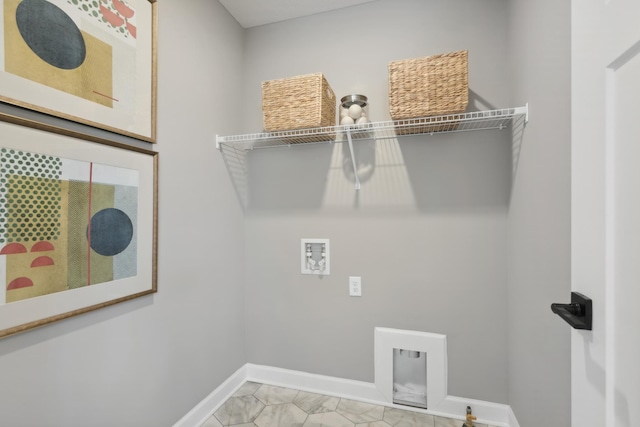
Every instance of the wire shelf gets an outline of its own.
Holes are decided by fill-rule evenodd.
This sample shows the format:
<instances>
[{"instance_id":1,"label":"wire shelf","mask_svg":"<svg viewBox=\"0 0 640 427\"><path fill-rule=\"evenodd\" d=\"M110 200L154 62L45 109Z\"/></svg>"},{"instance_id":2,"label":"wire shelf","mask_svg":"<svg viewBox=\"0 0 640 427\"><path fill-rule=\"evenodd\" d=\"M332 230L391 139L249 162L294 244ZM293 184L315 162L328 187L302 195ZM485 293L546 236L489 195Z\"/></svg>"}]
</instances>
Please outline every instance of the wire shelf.
<instances>
[{"instance_id":1,"label":"wire shelf","mask_svg":"<svg viewBox=\"0 0 640 427\"><path fill-rule=\"evenodd\" d=\"M528 120L528 105L521 107L454 114L413 119L378 122L373 122L362 125L349 125L331 126L297 130L225 136L216 136L216 144L219 149L221 144L242 150L303 144L342 142L347 141L347 132L354 140L371 139L389 139L406 136L425 135L495 129L506 129L514 118L518 116L524 116L525 124Z\"/></svg>"}]
</instances>

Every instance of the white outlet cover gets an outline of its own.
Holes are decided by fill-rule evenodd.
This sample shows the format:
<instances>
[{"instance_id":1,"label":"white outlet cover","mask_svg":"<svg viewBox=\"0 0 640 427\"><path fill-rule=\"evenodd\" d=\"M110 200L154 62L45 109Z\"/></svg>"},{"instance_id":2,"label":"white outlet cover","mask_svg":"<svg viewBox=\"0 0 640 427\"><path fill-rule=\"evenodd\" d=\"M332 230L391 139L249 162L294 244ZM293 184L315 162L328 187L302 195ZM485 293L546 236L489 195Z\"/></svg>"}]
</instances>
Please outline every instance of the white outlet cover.
<instances>
[{"instance_id":1,"label":"white outlet cover","mask_svg":"<svg viewBox=\"0 0 640 427\"><path fill-rule=\"evenodd\" d=\"M362 296L362 290L361 277L359 276L349 276L349 295L358 297Z\"/></svg>"},{"instance_id":2,"label":"white outlet cover","mask_svg":"<svg viewBox=\"0 0 640 427\"><path fill-rule=\"evenodd\" d=\"M301 238L301 274L316 275L330 275L330 239L308 238ZM307 266L306 253L306 248L307 244L311 244L317 250L320 246L324 245L325 255L325 264L323 269L312 269ZM319 262L319 259L315 260Z\"/></svg>"}]
</instances>

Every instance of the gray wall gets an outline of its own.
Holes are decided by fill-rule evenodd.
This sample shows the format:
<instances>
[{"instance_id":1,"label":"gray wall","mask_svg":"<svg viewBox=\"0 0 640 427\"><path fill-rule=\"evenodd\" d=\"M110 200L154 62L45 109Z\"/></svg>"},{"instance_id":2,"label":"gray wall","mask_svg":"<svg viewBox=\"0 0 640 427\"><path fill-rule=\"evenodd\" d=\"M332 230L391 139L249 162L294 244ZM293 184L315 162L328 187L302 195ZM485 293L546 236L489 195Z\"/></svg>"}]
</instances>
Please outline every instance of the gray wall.
<instances>
[{"instance_id":1,"label":"gray wall","mask_svg":"<svg viewBox=\"0 0 640 427\"><path fill-rule=\"evenodd\" d=\"M446 333L449 339L449 394L512 404L522 425L569 426L569 329L549 313L550 302L567 300L569 289L569 4L518 0L448 1L380 0L369 5L243 31L214 0L181 1L160 1L159 104L160 198L159 293L0 340L0 409L3 424L18 426L132 425L149 426L173 424L246 361L368 381L373 381L373 327L384 326ZM532 117L513 165L517 167L511 188L511 135L495 131L355 144L364 188L357 194L343 144L250 152L249 202L245 222L229 174L213 145L214 135L261 130L260 81L322 70L339 96L358 91L370 96L373 120L388 120L386 62L465 48L470 50L470 109L498 108L531 102ZM322 278L299 275L299 239L303 237L331 238L332 275ZM347 297L348 275L363 277L363 298Z\"/></svg>"},{"instance_id":2,"label":"gray wall","mask_svg":"<svg viewBox=\"0 0 640 427\"><path fill-rule=\"evenodd\" d=\"M449 339L449 394L507 403L507 212L510 192L511 156L509 132L484 132L356 143L359 172L363 181L362 190L356 193L346 144L321 145L252 151L249 155L249 200L245 220L247 355L250 362L373 382L373 333L376 326L444 333ZM246 30L245 39L245 132L261 131L261 81L323 71L338 97L351 93L363 93L370 98L372 120L388 120L387 62L468 48L471 97L470 110L507 107L510 99L507 82L507 0L458 1L434 0L381 0L369 4ZM331 238L331 275L323 278L300 275L300 239L306 237ZM346 290L349 275L362 276L363 297L350 299Z\"/></svg>"},{"instance_id":3,"label":"gray wall","mask_svg":"<svg viewBox=\"0 0 640 427\"><path fill-rule=\"evenodd\" d=\"M524 132L515 175L509 212L509 339L509 401L522 427L540 425L566 427L570 425L570 327L550 311L550 303L568 301L570 297L570 42L570 2L514 0L510 0L510 65L512 73L512 99L515 104L530 103L531 119Z\"/></svg>"},{"instance_id":4,"label":"gray wall","mask_svg":"<svg viewBox=\"0 0 640 427\"><path fill-rule=\"evenodd\" d=\"M159 44L159 95L158 142L156 149L160 151L159 278L157 294L123 303L0 340L0 423L4 426L171 426L245 362L244 343L242 232L242 211L223 163L213 144L215 133L227 133L238 120L228 109L241 86L242 30L217 2L206 0L160 1Z\"/></svg>"}]
</instances>

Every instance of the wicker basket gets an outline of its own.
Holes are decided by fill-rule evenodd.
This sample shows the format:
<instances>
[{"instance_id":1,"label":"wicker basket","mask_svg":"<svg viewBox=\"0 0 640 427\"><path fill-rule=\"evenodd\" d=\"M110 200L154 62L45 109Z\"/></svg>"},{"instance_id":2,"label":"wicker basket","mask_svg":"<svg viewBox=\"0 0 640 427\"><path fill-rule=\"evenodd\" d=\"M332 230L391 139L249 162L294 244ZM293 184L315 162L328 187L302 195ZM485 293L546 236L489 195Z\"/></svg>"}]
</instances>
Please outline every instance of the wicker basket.
<instances>
[{"instance_id":1,"label":"wicker basket","mask_svg":"<svg viewBox=\"0 0 640 427\"><path fill-rule=\"evenodd\" d=\"M393 120L409 119L465 112L468 102L468 50L461 51L420 58L389 62L389 96L390 114Z\"/></svg>"},{"instance_id":2,"label":"wicker basket","mask_svg":"<svg viewBox=\"0 0 640 427\"><path fill-rule=\"evenodd\" d=\"M334 126L336 122L336 96L322 73L311 74L262 82L262 103L264 128L267 132L271 132L329 126Z\"/></svg>"}]
</instances>

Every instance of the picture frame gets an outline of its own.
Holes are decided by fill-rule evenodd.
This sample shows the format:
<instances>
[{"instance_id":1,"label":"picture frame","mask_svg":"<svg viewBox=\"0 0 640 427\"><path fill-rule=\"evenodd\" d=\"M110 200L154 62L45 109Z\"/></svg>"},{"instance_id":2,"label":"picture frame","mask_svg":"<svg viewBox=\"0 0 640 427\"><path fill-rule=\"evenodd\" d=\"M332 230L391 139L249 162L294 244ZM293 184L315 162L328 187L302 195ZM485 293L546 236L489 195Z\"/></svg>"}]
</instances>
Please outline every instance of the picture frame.
<instances>
[{"instance_id":1,"label":"picture frame","mask_svg":"<svg viewBox=\"0 0 640 427\"><path fill-rule=\"evenodd\" d=\"M71 129L83 129L90 136L94 128L106 131L107 139L109 134L120 135L152 143L156 142L157 92L157 0L0 0L0 102L29 111L33 111L68 121ZM82 125L74 127L73 123Z\"/></svg>"},{"instance_id":2,"label":"picture frame","mask_svg":"<svg viewBox=\"0 0 640 427\"><path fill-rule=\"evenodd\" d=\"M87 312L157 292L157 235L158 153L145 148L124 144L87 141L67 131L53 132L49 128L39 129L37 123L25 123L22 118L3 119L0 124L0 217L0 334L2 338Z\"/></svg>"}]
</instances>

